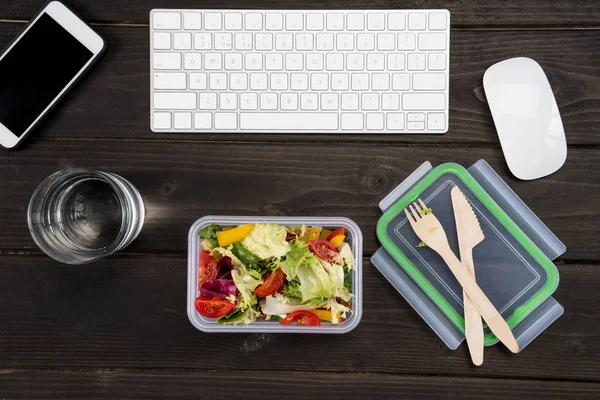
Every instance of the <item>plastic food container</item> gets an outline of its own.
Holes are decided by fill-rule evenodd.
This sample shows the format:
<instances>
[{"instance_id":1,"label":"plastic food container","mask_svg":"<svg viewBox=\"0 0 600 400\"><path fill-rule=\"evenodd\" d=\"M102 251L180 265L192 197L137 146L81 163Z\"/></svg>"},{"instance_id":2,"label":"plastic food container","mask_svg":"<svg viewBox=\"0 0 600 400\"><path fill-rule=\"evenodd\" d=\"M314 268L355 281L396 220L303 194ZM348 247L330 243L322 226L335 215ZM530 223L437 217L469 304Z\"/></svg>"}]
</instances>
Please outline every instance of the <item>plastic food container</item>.
<instances>
[{"instance_id":1,"label":"plastic food container","mask_svg":"<svg viewBox=\"0 0 600 400\"><path fill-rule=\"evenodd\" d=\"M188 239L188 277L187 310L188 317L193 326L202 332L272 333L315 333L342 334L350 332L359 324L362 316L362 260L363 238L361 230L355 222L347 218L339 217L261 217L215 216L206 216L197 220L190 229ZM199 314L195 309L194 302L198 295L197 283L198 279L198 264L200 248L199 231L208 225L215 224L222 226L235 226L249 223L277 224L285 226L320 226L331 230L343 227L346 228L347 241L357 262L351 278L353 297L351 301L351 307L353 311L343 322L334 325L328 322L321 321L321 326L316 327L293 325L283 325L276 321L270 321L258 320L248 325L242 323L235 325L219 325L216 319L207 318Z\"/></svg>"},{"instance_id":2,"label":"plastic food container","mask_svg":"<svg viewBox=\"0 0 600 400\"><path fill-rule=\"evenodd\" d=\"M559 279L557 269L552 262L498 205L473 177L462 166L455 164L443 164L433 169L417 183L383 214L377 225L377 235L384 249L429 298L434 305L464 334L463 301L462 288L439 255L427 247L417 247L420 241L409 224L402 209L419 197L430 207L443 226L454 254L459 255L458 243L450 190L457 185L471 204L485 236L485 240L473 249L476 281L512 329L516 326L552 295L558 284ZM497 338L486 328L485 345L497 343Z\"/></svg>"}]
</instances>

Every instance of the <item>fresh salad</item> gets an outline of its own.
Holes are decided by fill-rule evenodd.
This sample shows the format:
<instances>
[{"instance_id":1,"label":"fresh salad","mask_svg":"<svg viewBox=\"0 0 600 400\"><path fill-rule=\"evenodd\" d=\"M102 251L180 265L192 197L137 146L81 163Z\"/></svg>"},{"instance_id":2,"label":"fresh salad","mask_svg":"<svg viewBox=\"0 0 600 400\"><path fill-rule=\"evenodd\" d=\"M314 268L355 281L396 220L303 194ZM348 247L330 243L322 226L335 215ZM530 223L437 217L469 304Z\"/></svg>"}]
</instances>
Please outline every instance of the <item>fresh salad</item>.
<instances>
[{"instance_id":1,"label":"fresh salad","mask_svg":"<svg viewBox=\"0 0 600 400\"><path fill-rule=\"evenodd\" d=\"M207 226L199 232L201 249L198 262L198 296L195 302L196 311L207 318L216 318L219 324L252 323L258 319L276 321L282 324L293 324L319 326L323 320L337 325L351 314L350 302L352 298L350 275L357 264L347 241L345 227L332 231L319 227L296 226L288 227L275 224L260 224L256 223L230 227L221 227L215 224Z\"/></svg>"}]
</instances>

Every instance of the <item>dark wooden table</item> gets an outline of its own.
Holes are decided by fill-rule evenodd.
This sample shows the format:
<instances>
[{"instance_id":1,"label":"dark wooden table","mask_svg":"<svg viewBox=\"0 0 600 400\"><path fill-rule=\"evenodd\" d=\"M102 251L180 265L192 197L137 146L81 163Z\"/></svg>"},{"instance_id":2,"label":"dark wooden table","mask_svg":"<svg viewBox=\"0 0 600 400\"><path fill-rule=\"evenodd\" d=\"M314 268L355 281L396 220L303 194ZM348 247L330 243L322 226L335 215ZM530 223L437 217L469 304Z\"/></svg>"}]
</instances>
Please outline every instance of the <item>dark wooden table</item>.
<instances>
[{"instance_id":1,"label":"dark wooden table","mask_svg":"<svg viewBox=\"0 0 600 400\"><path fill-rule=\"evenodd\" d=\"M320 0L279 1L191 0L71 0L67 2L98 29L108 42L108 55L18 152L0 151L0 399L66 397L96 399L173 397L252 398L585 398L600 396L600 59L600 3L596 0L414 0L410 1ZM149 10L159 7L204 8L448 8L452 14L450 131L442 136L330 136L232 134L212 135L191 134L155 135L149 131ZM452 352L435 335L368 260L378 245L374 232L380 199L422 162L457 162L466 166L485 158L567 246L567 252L558 262L562 282L554 296L566 307L565 315L519 355L511 355L501 345L486 349L484 366L472 367L465 345ZM186 235L194 220L208 214L257 215L343 215L358 221L364 233L364 317L356 330L344 336L240 334L204 334L192 328L186 316ZM53 261L38 251L27 230L26 208L33 190L51 171L78 166L116 172L131 180L141 190L149 215L141 236L120 254L88 266L66 266ZM569 148L567 164L555 175L533 182L516 181L507 171L482 87L482 74L491 64L514 56L529 56L540 62L549 77L563 117ZM0 46L7 43L41 4L41 0L4 0L0 6ZM39 60L41 74L45 63L55 60Z\"/></svg>"}]
</instances>

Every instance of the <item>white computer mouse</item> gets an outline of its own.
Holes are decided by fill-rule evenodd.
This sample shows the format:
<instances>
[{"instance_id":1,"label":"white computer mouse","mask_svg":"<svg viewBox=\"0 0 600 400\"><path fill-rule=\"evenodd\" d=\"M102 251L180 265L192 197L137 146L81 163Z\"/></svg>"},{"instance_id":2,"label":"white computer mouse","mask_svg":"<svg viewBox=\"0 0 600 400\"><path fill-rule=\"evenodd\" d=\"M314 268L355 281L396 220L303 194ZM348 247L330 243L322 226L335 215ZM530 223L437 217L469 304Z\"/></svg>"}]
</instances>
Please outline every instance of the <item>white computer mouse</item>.
<instances>
[{"instance_id":1,"label":"white computer mouse","mask_svg":"<svg viewBox=\"0 0 600 400\"><path fill-rule=\"evenodd\" d=\"M487 99L499 137L502 149L510 171L519 179L530 180L543 177L555 172L564 164L567 154L567 148L564 129L555 98L546 75L540 65L532 59L520 57L506 60L493 65L484 73L483 84Z\"/></svg>"}]
</instances>

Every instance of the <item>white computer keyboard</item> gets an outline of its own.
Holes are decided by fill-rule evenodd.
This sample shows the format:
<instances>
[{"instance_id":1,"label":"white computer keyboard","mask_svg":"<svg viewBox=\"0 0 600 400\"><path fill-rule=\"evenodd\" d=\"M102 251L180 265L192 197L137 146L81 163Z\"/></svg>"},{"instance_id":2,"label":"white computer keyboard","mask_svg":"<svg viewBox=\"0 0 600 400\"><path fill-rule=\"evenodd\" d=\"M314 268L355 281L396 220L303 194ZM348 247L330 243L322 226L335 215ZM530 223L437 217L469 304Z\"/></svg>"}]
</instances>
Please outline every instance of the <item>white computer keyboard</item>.
<instances>
[{"instance_id":1,"label":"white computer keyboard","mask_svg":"<svg viewBox=\"0 0 600 400\"><path fill-rule=\"evenodd\" d=\"M151 61L151 127L154 132L265 132L292 133L445 133L448 127L449 69L449 37L450 15L447 10L191 10L156 9L150 13Z\"/></svg>"}]
</instances>

